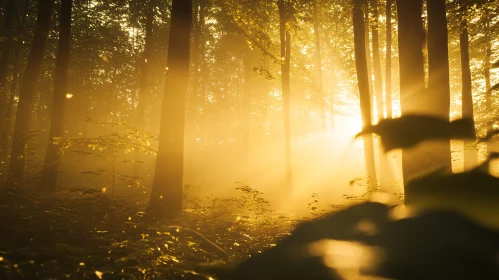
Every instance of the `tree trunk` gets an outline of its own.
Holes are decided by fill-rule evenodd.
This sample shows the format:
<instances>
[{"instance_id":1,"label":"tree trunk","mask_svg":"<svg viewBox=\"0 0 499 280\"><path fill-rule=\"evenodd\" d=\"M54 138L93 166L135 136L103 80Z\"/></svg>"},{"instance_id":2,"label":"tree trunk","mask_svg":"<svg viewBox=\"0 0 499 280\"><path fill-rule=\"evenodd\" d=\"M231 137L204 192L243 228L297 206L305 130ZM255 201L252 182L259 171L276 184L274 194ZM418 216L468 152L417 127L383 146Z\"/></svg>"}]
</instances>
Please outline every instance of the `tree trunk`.
<instances>
[{"instance_id":1,"label":"tree trunk","mask_svg":"<svg viewBox=\"0 0 499 280\"><path fill-rule=\"evenodd\" d=\"M206 0L198 0L199 12L195 28L194 27L193 50L193 55L192 59L193 71L192 98L193 119L196 124L199 120L198 112L200 106L202 105L199 99L200 76L200 68L204 61L203 56L204 58L205 45L204 43L203 32L205 24Z\"/></svg>"},{"instance_id":2,"label":"tree trunk","mask_svg":"<svg viewBox=\"0 0 499 280\"><path fill-rule=\"evenodd\" d=\"M52 143L59 137L64 137L65 112L66 106L66 97L68 85L68 77L70 61L71 48L71 24L72 0L61 0L60 24L59 41L57 61L54 84L54 90L53 101L51 111L51 119L48 143L44 166L41 174L40 187L45 189L54 190L57 185L57 180L59 173L60 162L59 145Z\"/></svg>"},{"instance_id":3,"label":"tree trunk","mask_svg":"<svg viewBox=\"0 0 499 280\"><path fill-rule=\"evenodd\" d=\"M10 162L10 168L12 183L24 177L25 165L25 160L24 156L27 139L29 133L34 100L35 98L35 90L38 78L39 77L44 55L47 38L50 29L50 25L53 0L38 0L38 13L34 37L26 68L22 82L20 86L19 100L17 114L15 122L15 128L12 147L12 152Z\"/></svg>"},{"instance_id":4,"label":"tree trunk","mask_svg":"<svg viewBox=\"0 0 499 280\"><path fill-rule=\"evenodd\" d=\"M490 88L491 88L490 69L491 64L492 46L489 27L488 12L485 15L485 26L484 26L486 33L486 41L487 39L486 48L486 52L484 64L484 77L486 89L485 104L487 112L491 112L492 108L492 104ZM487 124L486 133L489 134L494 130L492 120ZM487 152L489 153L493 151L493 144L489 142L487 145Z\"/></svg>"},{"instance_id":5,"label":"tree trunk","mask_svg":"<svg viewBox=\"0 0 499 280\"><path fill-rule=\"evenodd\" d=\"M424 35L422 16L422 12L423 0L412 0L410 1L396 1L397 9L398 25L399 58L400 80L400 96L401 110L403 115L416 112L424 105L421 98L425 90L425 79L423 49ZM425 164L420 163L412 150L402 150L402 167L404 184L415 174L421 171Z\"/></svg>"},{"instance_id":6,"label":"tree trunk","mask_svg":"<svg viewBox=\"0 0 499 280\"><path fill-rule=\"evenodd\" d=\"M15 104L15 95L17 91L19 76L19 60L21 47L17 47L14 53L14 59L13 78L11 84L7 107L4 117L1 121L1 126L4 132L0 136L0 143L1 157L2 159L7 157L9 153L9 136L11 135L11 131L13 120L13 112Z\"/></svg>"},{"instance_id":7,"label":"tree trunk","mask_svg":"<svg viewBox=\"0 0 499 280\"><path fill-rule=\"evenodd\" d=\"M49 82L50 78L46 75L46 67L47 69L49 63L46 62L42 64L40 74L40 80L38 86L38 99L37 103L33 109L35 110L35 115L34 120L38 120L42 118L41 113L45 96L50 89Z\"/></svg>"},{"instance_id":8,"label":"tree trunk","mask_svg":"<svg viewBox=\"0 0 499 280\"><path fill-rule=\"evenodd\" d=\"M7 36L6 40L3 41L2 46L0 64L0 118L4 116L7 110L9 93L7 85L7 81L8 69L10 64L11 52L14 44L13 35L15 27L15 22L16 12L14 0L5 0L5 22L4 31ZM2 125L0 128L0 133L5 135L9 132L7 130L8 128ZM4 124L3 120L0 120Z\"/></svg>"},{"instance_id":9,"label":"tree trunk","mask_svg":"<svg viewBox=\"0 0 499 280\"><path fill-rule=\"evenodd\" d=\"M137 109L137 128L145 131L145 125L146 121L145 114L149 99L150 92L150 80L149 78L150 66L149 66L152 61L152 52L151 48L153 38L152 34L154 15L154 9L156 4L156 0L149 0L147 14L145 30L145 40L143 56L141 60L140 86L139 91L139 97ZM133 167L134 176L141 176L141 165L143 161L143 155L141 151L136 151L134 156L135 160Z\"/></svg>"},{"instance_id":10,"label":"tree trunk","mask_svg":"<svg viewBox=\"0 0 499 280\"><path fill-rule=\"evenodd\" d=\"M184 139L186 99L188 84L190 49L190 38L192 22L192 1L173 0L170 27L168 55L168 65L165 83L165 90L162 107L159 141L155 174L150 201L148 207L148 212L157 216L177 216L182 210L183 185Z\"/></svg>"},{"instance_id":11,"label":"tree trunk","mask_svg":"<svg viewBox=\"0 0 499 280\"><path fill-rule=\"evenodd\" d=\"M383 87L381 64L381 60L379 48L379 33L378 31L380 27L378 17L379 19L379 10L378 12L379 0L374 0L370 3L372 3L373 18L372 33L373 64L374 68L375 86L377 113L377 118L378 122L384 119ZM389 169L387 156L383 152L383 148L378 138L378 151L379 173L379 184L383 190L387 191L391 189L390 185L392 180L389 177Z\"/></svg>"},{"instance_id":12,"label":"tree trunk","mask_svg":"<svg viewBox=\"0 0 499 280\"><path fill-rule=\"evenodd\" d=\"M317 96L319 111L319 115L321 119L321 127L324 132L327 130L326 117L325 99L323 85L323 79L322 62L321 51L320 28L320 22L318 10L317 0L314 0L313 22L315 42L315 53L316 59L315 66L317 70Z\"/></svg>"},{"instance_id":13,"label":"tree trunk","mask_svg":"<svg viewBox=\"0 0 499 280\"><path fill-rule=\"evenodd\" d=\"M278 4L280 20L280 33L281 59L282 89L284 121L284 138L286 170L285 172L284 185L288 199L292 196L293 187L292 186L292 172L291 149L290 113L290 46L291 48L290 39L290 34L286 27L286 8L285 0L278 0Z\"/></svg>"},{"instance_id":14,"label":"tree trunk","mask_svg":"<svg viewBox=\"0 0 499 280\"><path fill-rule=\"evenodd\" d=\"M242 158L241 170L243 177L243 183L250 185L249 184L249 168L250 146L249 142L250 126L250 117L251 119L250 110L251 91L252 85L253 71L252 64L253 66L252 52L248 47L243 57L244 73L244 88L242 104L242 117L241 128L242 132L241 136L242 140L241 150Z\"/></svg>"},{"instance_id":15,"label":"tree trunk","mask_svg":"<svg viewBox=\"0 0 499 280\"><path fill-rule=\"evenodd\" d=\"M155 0L149 0L148 5L147 15L145 29L145 38L144 51L142 57L141 64L140 83L139 96L137 120L137 125L139 129L144 129L144 125L146 121L145 116L146 107L148 99L150 93L150 89L149 84L150 84L149 77L150 64L152 60L152 51L151 47L153 38L152 33L154 16Z\"/></svg>"},{"instance_id":16,"label":"tree trunk","mask_svg":"<svg viewBox=\"0 0 499 280\"><path fill-rule=\"evenodd\" d=\"M384 119L383 89L383 85L381 67L381 61L379 49L379 31L378 33L379 23L378 19L379 15L378 8L379 3L378 0L374 0L370 3L372 3L373 16L372 35L373 61L375 82L375 91L377 111L378 112L377 116L378 121Z\"/></svg>"},{"instance_id":17,"label":"tree trunk","mask_svg":"<svg viewBox=\"0 0 499 280\"><path fill-rule=\"evenodd\" d=\"M371 125L372 121L371 116L371 102L369 88L368 70L367 61L365 35L365 28L366 30L361 0L353 0L354 5L353 12L354 41L355 49L355 56L360 102L361 111L363 126ZM368 190L371 191L375 189L376 176L374 158L374 149L372 135L366 135L364 138L364 152L366 168L368 180Z\"/></svg>"},{"instance_id":18,"label":"tree trunk","mask_svg":"<svg viewBox=\"0 0 499 280\"><path fill-rule=\"evenodd\" d=\"M429 94L426 106L432 114L448 119L450 118L450 87L448 45L448 37L445 0L432 0L427 2L428 24L428 92ZM448 170L452 172L451 150L450 141L443 141L440 143L436 143L432 149L433 160Z\"/></svg>"},{"instance_id":19,"label":"tree trunk","mask_svg":"<svg viewBox=\"0 0 499 280\"><path fill-rule=\"evenodd\" d=\"M462 69L462 117L469 117L474 121L472 88L472 82L469 57L469 40L467 24L467 20L463 19L461 24L460 37L461 71ZM475 140L464 140L464 169L467 170L477 166L478 162L477 147ZM462 10L463 12L462 16L465 16L466 12L466 6L463 6ZM476 131L474 131L475 135L476 137Z\"/></svg>"},{"instance_id":20,"label":"tree trunk","mask_svg":"<svg viewBox=\"0 0 499 280\"><path fill-rule=\"evenodd\" d=\"M391 52L392 44L392 31L391 16L392 0L386 0L386 64L385 68L386 72L385 89L385 97L387 118L390 119L393 117L392 94L392 56Z\"/></svg>"},{"instance_id":21,"label":"tree trunk","mask_svg":"<svg viewBox=\"0 0 499 280\"><path fill-rule=\"evenodd\" d=\"M14 53L13 71L12 75L13 77L10 88L10 92L8 97L7 104L4 114L0 116L0 131L4 133L0 133L0 145L1 157L4 158L8 156L9 150L9 137L11 133L11 127L13 119L12 113L15 104L14 99L15 95L17 91L19 75L19 59L22 46L18 41L12 42L17 44ZM22 17L18 22L16 19L17 27L17 37L20 38L23 33L25 23L30 0L25 0ZM2 110L0 108L0 113Z\"/></svg>"},{"instance_id":22,"label":"tree trunk","mask_svg":"<svg viewBox=\"0 0 499 280\"><path fill-rule=\"evenodd\" d=\"M371 68L372 70L371 57L371 51L369 43L370 42L369 29L370 24L369 17L369 2L364 0L363 0L366 8L365 9L364 17L365 25L364 31L365 33L365 40L366 60L367 64L368 82L370 97L370 102L372 107L375 104L374 101L374 96L375 98L374 92L372 76ZM371 120L375 119L374 111L374 107L371 108Z\"/></svg>"}]
</instances>

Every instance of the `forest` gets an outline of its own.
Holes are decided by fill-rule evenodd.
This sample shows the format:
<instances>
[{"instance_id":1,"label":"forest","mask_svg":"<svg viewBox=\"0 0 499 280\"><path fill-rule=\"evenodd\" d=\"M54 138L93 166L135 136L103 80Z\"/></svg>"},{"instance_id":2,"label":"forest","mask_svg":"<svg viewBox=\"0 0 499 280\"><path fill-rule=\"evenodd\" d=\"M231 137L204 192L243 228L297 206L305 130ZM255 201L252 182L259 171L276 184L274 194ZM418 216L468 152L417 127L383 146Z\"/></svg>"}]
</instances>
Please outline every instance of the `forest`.
<instances>
[{"instance_id":1,"label":"forest","mask_svg":"<svg viewBox=\"0 0 499 280\"><path fill-rule=\"evenodd\" d=\"M499 279L499 164L499 150L494 138L499 132L499 2L495 0L0 0L0 279L368 279Z\"/></svg>"}]
</instances>

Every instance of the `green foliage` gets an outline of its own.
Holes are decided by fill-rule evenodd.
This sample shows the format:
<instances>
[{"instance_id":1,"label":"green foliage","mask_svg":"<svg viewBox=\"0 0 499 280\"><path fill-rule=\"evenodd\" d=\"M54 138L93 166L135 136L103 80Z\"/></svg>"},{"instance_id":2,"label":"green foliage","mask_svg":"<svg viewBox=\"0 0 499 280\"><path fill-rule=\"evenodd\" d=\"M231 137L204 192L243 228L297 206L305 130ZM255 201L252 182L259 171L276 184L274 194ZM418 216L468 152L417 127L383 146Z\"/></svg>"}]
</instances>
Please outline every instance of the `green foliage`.
<instances>
[{"instance_id":1,"label":"green foliage","mask_svg":"<svg viewBox=\"0 0 499 280\"><path fill-rule=\"evenodd\" d=\"M120 181L129 186L144 188L143 179L139 176L132 176L118 172L119 165L142 164L142 162L131 159L120 159L133 152L138 153L155 155L157 150L151 147L151 143L158 141L156 136L130 126L125 121L95 121L89 118L86 120L92 124L107 128L112 133L94 138L64 138L60 137L53 140L53 143L60 146L62 153L74 146L81 149L72 151L77 155L93 157L105 164L105 168L96 167L92 170L81 171L81 175L88 176L99 176L105 174L111 177L111 196L114 196L115 188L118 182Z\"/></svg>"},{"instance_id":2,"label":"green foliage","mask_svg":"<svg viewBox=\"0 0 499 280\"><path fill-rule=\"evenodd\" d=\"M16 279L23 277L42 279L109 279L208 279L199 272L209 270L202 264L223 262L242 259L274 244L275 239L287 233L295 223L287 217L280 216L260 222L258 228L254 228L255 219L237 219L237 205L229 214L233 219L214 218L210 212L194 211L186 211L179 220L150 221L142 210L122 200L112 199L99 191L80 188L75 188L49 195L42 195L34 190L19 190L15 192L0 189L0 220L4 224L0 236L0 279ZM245 188L249 195L259 197L261 193Z\"/></svg>"},{"instance_id":3,"label":"green foliage","mask_svg":"<svg viewBox=\"0 0 499 280\"><path fill-rule=\"evenodd\" d=\"M314 218L318 218L323 217L329 214L334 211L336 211L342 208L342 206L337 204L322 205L320 199L319 194L315 193L311 193L311 200L312 201L307 204L307 208L308 208L313 219Z\"/></svg>"},{"instance_id":4,"label":"green foliage","mask_svg":"<svg viewBox=\"0 0 499 280\"><path fill-rule=\"evenodd\" d=\"M251 212L257 223L262 216L271 212L272 210L270 206L270 201L264 198L263 193L245 184L239 183L237 184L241 185L235 189L242 193L241 197L237 199L238 204L240 209L245 209Z\"/></svg>"}]
</instances>

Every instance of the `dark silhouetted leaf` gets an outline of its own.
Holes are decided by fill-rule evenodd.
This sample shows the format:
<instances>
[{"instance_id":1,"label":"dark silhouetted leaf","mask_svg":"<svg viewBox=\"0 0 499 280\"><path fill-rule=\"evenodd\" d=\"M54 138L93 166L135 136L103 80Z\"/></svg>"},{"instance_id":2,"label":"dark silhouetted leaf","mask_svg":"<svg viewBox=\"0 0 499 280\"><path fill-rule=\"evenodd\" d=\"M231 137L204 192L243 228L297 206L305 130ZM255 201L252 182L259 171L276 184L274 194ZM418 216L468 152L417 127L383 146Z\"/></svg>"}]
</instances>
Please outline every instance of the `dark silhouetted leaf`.
<instances>
[{"instance_id":1,"label":"dark silhouetted leaf","mask_svg":"<svg viewBox=\"0 0 499 280\"><path fill-rule=\"evenodd\" d=\"M454 174L450 173L444 174L432 173L409 181L405 187L406 203L424 209L446 209L459 212L472 220L495 230L499 229L499 223L496 216L499 215L499 207L496 205L499 198L499 178L492 176L488 171L489 161L499 156L494 153L481 165L469 171Z\"/></svg>"},{"instance_id":2,"label":"dark silhouetted leaf","mask_svg":"<svg viewBox=\"0 0 499 280\"><path fill-rule=\"evenodd\" d=\"M499 84L496 84L492 86L487 92L489 93L495 90L499 89Z\"/></svg>"},{"instance_id":3,"label":"dark silhouetted leaf","mask_svg":"<svg viewBox=\"0 0 499 280\"><path fill-rule=\"evenodd\" d=\"M375 133L381 137L381 141L385 151L401 148L411 148L425 140L469 139L475 138L473 120L469 118L460 119L450 122L445 119L433 116L419 115L406 115L399 118L382 120L376 125L366 127L361 132L356 135L356 138L369 133Z\"/></svg>"}]
</instances>

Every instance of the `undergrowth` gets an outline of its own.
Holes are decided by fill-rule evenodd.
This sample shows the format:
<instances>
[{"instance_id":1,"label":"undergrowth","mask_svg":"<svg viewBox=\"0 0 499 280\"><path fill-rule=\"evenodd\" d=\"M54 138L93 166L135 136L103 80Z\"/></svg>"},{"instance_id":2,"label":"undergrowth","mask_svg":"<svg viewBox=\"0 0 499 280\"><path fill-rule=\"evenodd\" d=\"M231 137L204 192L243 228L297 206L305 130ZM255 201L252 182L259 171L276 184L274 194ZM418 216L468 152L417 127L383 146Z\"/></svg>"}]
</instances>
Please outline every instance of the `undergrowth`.
<instances>
[{"instance_id":1,"label":"undergrowth","mask_svg":"<svg viewBox=\"0 0 499 280\"><path fill-rule=\"evenodd\" d=\"M126 201L110 197L100 191L79 188L48 195L34 190L0 190L0 279L209 279L207 275L199 275L207 264L236 262L273 245L276 239L288 233L295 223L291 218L271 211L270 204L261 193L248 186L240 185L237 190L243 194L237 198L206 197L186 196L187 209L179 219L156 221L145 220L144 210Z\"/></svg>"}]
</instances>

